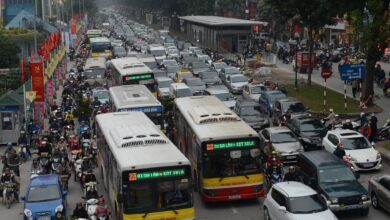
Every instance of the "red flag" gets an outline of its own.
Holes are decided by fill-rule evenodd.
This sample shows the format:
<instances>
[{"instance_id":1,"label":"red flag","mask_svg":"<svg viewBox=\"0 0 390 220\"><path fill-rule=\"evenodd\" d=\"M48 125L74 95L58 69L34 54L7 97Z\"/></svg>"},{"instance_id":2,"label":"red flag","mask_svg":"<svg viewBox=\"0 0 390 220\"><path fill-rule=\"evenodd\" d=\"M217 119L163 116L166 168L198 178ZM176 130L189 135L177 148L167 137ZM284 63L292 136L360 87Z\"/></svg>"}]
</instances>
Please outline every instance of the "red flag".
<instances>
[{"instance_id":1,"label":"red flag","mask_svg":"<svg viewBox=\"0 0 390 220\"><path fill-rule=\"evenodd\" d=\"M26 81L26 77L25 62L24 57L22 54L21 61L21 71L22 83L24 84Z\"/></svg>"}]
</instances>

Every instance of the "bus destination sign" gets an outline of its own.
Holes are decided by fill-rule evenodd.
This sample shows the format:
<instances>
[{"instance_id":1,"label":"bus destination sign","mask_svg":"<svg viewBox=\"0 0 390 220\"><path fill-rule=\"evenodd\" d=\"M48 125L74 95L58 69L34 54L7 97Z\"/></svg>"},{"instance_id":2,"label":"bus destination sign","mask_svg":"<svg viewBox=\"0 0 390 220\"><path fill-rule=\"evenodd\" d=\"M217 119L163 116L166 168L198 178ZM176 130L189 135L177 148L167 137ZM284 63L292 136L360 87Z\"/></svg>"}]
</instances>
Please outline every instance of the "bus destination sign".
<instances>
[{"instance_id":1,"label":"bus destination sign","mask_svg":"<svg viewBox=\"0 0 390 220\"><path fill-rule=\"evenodd\" d=\"M154 179L170 177L184 176L185 174L185 169L183 168L179 169L169 169L156 171L138 172L133 173L129 173L129 181L137 181L141 180Z\"/></svg>"},{"instance_id":2,"label":"bus destination sign","mask_svg":"<svg viewBox=\"0 0 390 220\"><path fill-rule=\"evenodd\" d=\"M152 79L153 77L153 75L151 74L146 74L142 75L138 75L130 76L125 76L125 81L139 80Z\"/></svg>"},{"instance_id":3,"label":"bus destination sign","mask_svg":"<svg viewBox=\"0 0 390 220\"><path fill-rule=\"evenodd\" d=\"M239 140L237 141L230 141L215 143L207 143L206 146L207 151L221 150L228 149L239 148L254 147L257 145L255 140Z\"/></svg>"}]
</instances>

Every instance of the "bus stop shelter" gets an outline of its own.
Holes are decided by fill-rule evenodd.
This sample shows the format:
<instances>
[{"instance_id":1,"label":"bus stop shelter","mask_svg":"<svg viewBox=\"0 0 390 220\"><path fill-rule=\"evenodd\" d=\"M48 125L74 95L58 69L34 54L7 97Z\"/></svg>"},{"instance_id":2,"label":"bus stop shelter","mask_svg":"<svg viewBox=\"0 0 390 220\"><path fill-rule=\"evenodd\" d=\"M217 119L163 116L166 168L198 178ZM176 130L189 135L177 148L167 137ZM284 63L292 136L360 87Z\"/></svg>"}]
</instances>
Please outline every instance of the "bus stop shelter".
<instances>
[{"instance_id":1,"label":"bus stop shelter","mask_svg":"<svg viewBox=\"0 0 390 220\"><path fill-rule=\"evenodd\" d=\"M0 144L5 144L9 142L16 143L19 136L22 125L23 111L23 95L18 94L17 91L9 91L3 95L0 99Z\"/></svg>"},{"instance_id":2,"label":"bus stop shelter","mask_svg":"<svg viewBox=\"0 0 390 220\"><path fill-rule=\"evenodd\" d=\"M232 53L239 53L243 52L250 41L250 35L252 32L254 26L267 26L266 22L247 20L232 18L213 16L182 16L184 17L179 17L182 29L185 33L188 39L200 46L209 48L213 50L218 50L223 49Z\"/></svg>"}]
</instances>

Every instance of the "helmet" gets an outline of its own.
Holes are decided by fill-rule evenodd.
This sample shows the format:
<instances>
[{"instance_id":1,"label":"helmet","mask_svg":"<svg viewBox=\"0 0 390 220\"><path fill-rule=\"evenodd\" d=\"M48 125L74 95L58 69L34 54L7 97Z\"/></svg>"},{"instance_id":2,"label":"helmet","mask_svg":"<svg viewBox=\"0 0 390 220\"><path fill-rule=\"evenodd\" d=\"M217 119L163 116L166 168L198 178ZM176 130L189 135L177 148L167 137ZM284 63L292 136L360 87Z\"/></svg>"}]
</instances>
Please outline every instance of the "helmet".
<instances>
[{"instance_id":1,"label":"helmet","mask_svg":"<svg viewBox=\"0 0 390 220\"><path fill-rule=\"evenodd\" d=\"M277 154L277 152L276 151L272 151L271 155L272 153L272 156L276 156Z\"/></svg>"},{"instance_id":2,"label":"helmet","mask_svg":"<svg viewBox=\"0 0 390 220\"><path fill-rule=\"evenodd\" d=\"M8 142L7 145L7 147L12 147L12 143L10 142Z\"/></svg>"},{"instance_id":3,"label":"helmet","mask_svg":"<svg viewBox=\"0 0 390 220\"><path fill-rule=\"evenodd\" d=\"M105 203L105 199L102 197L98 199L98 203L100 204L104 204Z\"/></svg>"},{"instance_id":4,"label":"helmet","mask_svg":"<svg viewBox=\"0 0 390 220\"><path fill-rule=\"evenodd\" d=\"M329 109L329 112L333 113L333 109Z\"/></svg>"},{"instance_id":5,"label":"helmet","mask_svg":"<svg viewBox=\"0 0 390 220\"><path fill-rule=\"evenodd\" d=\"M289 168L289 171L295 171L295 167L293 166L289 166L288 170Z\"/></svg>"},{"instance_id":6,"label":"helmet","mask_svg":"<svg viewBox=\"0 0 390 220\"><path fill-rule=\"evenodd\" d=\"M64 139L65 139L62 135L60 138L61 140Z\"/></svg>"},{"instance_id":7,"label":"helmet","mask_svg":"<svg viewBox=\"0 0 390 220\"><path fill-rule=\"evenodd\" d=\"M362 112L361 111L360 116L364 116L364 112Z\"/></svg>"},{"instance_id":8,"label":"helmet","mask_svg":"<svg viewBox=\"0 0 390 220\"><path fill-rule=\"evenodd\" d=\"M348 119L344 122L349 123L352 121Z\"/></svg>"}]
</instances>

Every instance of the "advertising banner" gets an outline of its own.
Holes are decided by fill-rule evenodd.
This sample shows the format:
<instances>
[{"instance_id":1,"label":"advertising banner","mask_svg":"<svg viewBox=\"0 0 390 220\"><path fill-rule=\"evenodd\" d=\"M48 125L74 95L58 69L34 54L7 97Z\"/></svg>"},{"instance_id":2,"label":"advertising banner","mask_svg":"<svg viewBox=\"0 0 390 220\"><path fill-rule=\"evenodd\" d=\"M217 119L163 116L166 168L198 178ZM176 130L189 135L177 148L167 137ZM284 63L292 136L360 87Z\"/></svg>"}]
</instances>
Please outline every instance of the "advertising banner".
<instances>
[{"instance_id":1,"label":"advertising banner","mask_svg":"<svg viewBox=\"0 0 390 220\"><path fill-rule=\"evenodd\" d=\"M44 71L43 62L41 61L35 62L37 61L31 61L29 65L31 77L32 79L32 91L34 91L36 92L36 96L35 101L38 102L44 102L45 97L44 96Z\"/></svg>"},{"instance_id":2,"label":"advertising banner","mask_svg":"<svg viewBox=\"0 0 390 220\"><path fill-rule=\"evenodd\" d=\"M44 129L44 120L45 106L44 102L36 102L33 104L34 114L34 119L37 120L38 123L41 127L41 129Z\"/></svg>"}]
</instances>

